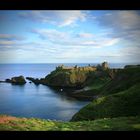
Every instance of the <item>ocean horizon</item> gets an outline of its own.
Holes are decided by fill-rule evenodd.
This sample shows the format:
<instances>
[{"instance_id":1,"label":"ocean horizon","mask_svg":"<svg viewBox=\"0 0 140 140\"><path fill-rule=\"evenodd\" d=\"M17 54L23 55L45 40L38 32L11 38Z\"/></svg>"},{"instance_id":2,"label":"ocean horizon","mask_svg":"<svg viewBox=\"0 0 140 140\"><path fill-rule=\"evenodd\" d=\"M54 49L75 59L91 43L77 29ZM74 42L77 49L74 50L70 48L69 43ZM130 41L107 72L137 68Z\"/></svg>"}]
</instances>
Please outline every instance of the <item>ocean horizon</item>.
<instances>
[{"instance_id":1,"label":"ocean horizon","mask_svg":"<svg viewBox=\"0 0 140 140\"><path fill-rule=\"evenodd\" d=\"M15 76L22 75L26 77L32 77L41 78L47 75L52 71L55 70L56 67L63 64L63 65L68 66L76 66L74 65L82 66L86 66L90 64L91 65L95 66L99 64L102 64L100 63L1 63L0 66L0 80L4 80L11 77ZM124 68L125 65L134 64L138 64L136 63L108 63L110 68Z\"/></svg>"}]
</instances>

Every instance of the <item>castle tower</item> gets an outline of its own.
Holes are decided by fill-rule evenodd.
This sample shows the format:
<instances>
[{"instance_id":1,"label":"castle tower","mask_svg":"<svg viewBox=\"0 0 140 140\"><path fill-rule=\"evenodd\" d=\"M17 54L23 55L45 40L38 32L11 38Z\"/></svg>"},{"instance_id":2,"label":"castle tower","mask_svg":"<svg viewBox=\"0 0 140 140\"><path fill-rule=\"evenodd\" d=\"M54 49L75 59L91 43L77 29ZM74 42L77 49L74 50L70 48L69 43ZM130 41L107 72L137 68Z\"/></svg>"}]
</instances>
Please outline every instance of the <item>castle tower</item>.
<instances>
[{"instance_id":1,"label":"castle tower","mask_svg":"<svg viewBox=\"0 0 140 140\"><path fill-rule=\"evenodd\" d=\"M107 62L103 62L102 64L102 68L105 70L109 68L109 67Z\"/></svg>"}]
</instances>

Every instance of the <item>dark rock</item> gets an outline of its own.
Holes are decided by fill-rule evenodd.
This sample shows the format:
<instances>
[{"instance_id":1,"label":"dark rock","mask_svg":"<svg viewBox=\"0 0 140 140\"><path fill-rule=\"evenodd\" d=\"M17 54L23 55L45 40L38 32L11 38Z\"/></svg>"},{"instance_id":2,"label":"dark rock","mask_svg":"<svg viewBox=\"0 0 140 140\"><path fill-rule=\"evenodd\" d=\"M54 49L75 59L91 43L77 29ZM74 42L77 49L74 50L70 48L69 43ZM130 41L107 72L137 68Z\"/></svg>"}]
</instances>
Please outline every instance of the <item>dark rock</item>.
<instances>
[{"instance_id":1,"label":"dark rock","mask_svg":"<svg viewBox=\"0 0 140 140\"><path fill-rule=\"evenodd\" d=\"M4 83L6 81L0 81L0 83Z\"/></svg>"},{"instance_id":2,"label":"dark rock","mask_svg":"<svg viewBox=\"0 0 140 140\"><path fill-rule=\"evenodd\" d=\"M127 65L123 68L127 69L125 68L136 68L140 67L140 65Z\"/></svg>"},{"instance_id":3,"label":"dark rock","mask_svg":"<svg viewBox=\"0 0 140 140\"><path fill-rule=\"evenodd\" d=\"M38 78L26 77L26 79L32 82L37 85L39 85L41 83L39 79Z\"/></svg>"},{"instance_id":4,"label":"dark rock","mask_svg":"<svg viewBox=\"0 0 140 140\"><path fill-rule=\"evenodd\" d=\"M10 79L6 79L5 82L11 82L11 80Z\"/></svg>"},{"instance_id":5,"label":"dark rock","mask_svg":"<svg viewBox=\"0 0 140 140\"><path fill-rule=\"evenodd\" d=\"M17 77L12 77L11 79L7 79L4 81L10 83L15 84L22 85L26 83L26 82L23 76L19 76Z\"/></svg>"}]
</instances>

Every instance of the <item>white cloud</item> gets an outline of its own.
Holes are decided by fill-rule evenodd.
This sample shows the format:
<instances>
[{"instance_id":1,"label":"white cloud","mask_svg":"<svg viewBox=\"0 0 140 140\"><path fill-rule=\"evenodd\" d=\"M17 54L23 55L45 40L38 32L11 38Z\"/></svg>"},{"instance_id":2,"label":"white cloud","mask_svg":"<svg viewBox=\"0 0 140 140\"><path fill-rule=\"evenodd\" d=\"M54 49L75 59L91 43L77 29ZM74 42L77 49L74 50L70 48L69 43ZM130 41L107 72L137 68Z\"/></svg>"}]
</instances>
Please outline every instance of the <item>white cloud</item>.
<instances>
[{"instance_id":1,"label":"white cloud","mask_svg":"<svg viewBox=\"0 0 140 140\"><path fill-rule=\"evenodd\" d=\"M84 47L84 46L86 47L90 46L91 47L96 47L94 48L99 47L110 46L115 44L120 40L117 38L113 38L97 37L97 36L90 33L84 32L86 33L73 34L75 33L69 32L64 32L52 29L39 29L41 30L37 29L39 30L34 30L31 32L38 34L40 38L45 39L50 42L54 44L54 45L58 44L66 47L69 46L75 46L75 47L79 46Z\"/></svg>"},{"instance_id":2,"label":"white cloud","mask_svg":"<svg viewBox=\"0 0 140 140\"><path fill-rule=\"evenodd\" d=\"M59 53L61 54L56 55L55 57L60 60L60 59L69 60L73 61L80 60L83 62L89 61L91 62L95 62L99 60L99 59L96 60L96 58L101 58L103 59L107 58L107 60L111 58L112 60L112 58L115 59L121 57L121 53L120 55L118 51L114 51L110 52L111 51L104 51L106 50L102 51L101 49L96 48L96 50L94 49L86 50L86 48L81 49L75 48L72 49L67 51L63 51Z\"/></svg>"},{"instance_id":3,"label":"white cloud","mask_svg":"<svg viewBox=\"0 0 140 140\"><path fill-rule=\"evenodd\" d=\"M79 37L84 38L93 38L95 36L93 34L89 33L80 33L76 35L78 36L76 37L78 37L81 38Z\"/></svg>"},{"instance_id":4,"label":"white cloud","mask_svg":"<svg viewBox=\"0 0 140 140\"><path fill-rule=\"evenodd\" d=\"M18 14L22 17L35 21L43 23L48 23L52 24L57 25L60 27L75 25L77 21L84 21L86 20L86 16L87 16L86 12L82 11L74 10L48 10L44 11L30 11Z\"/></svg>"},{"instance_id":5,"label":"white cloud","mask_svg":"<svg viewBox=\"0 0 140 140\"><path fill-rule=\"evenodd\" d=\"M104 45L107 46L111 46L119 42L120 39L118 38L113 38L115 39L106 40L108 41L104 42Z\"/></svg>"},{"instance_id":6,"label":"white cloud","mask_svg":"<svg viewBox=\"0 0 140 140\"><path fill-rule=\"evenodd\" d=\"M85 41L81 43L81 45L89 46L89 45L92 45L92 46L97 45L97 42L96 41L93 41L91 40L91 41ZM79 44L80 44L80 43Z\"/></svg>"},{"instance_id":7,"label":"white cloud","mask_svg":"<svg viewBox=\"0 0 140 140\"><path fill-rule=\"evenodd\" d=\"M0 46L11 45L15 44L15 42L13 41L1 40L0 41Z\"/></svg>"},{"instance_id":8,"label":"white cloud","mask_svg":"<svg viewBox=\"0 0 140 140\"><path fill-rule=\"evenodd\" d=\"M58 38L62 40L64 38L68 38L68 34L67 33L58 31L54 29L42 29L38 30L34 29L33 31L32 29L32 32L37 34L43 39L48 39L52 41L54 41Z\"/></svg>"},{"instance_id":9,"label":"white cloud","mask_svg":"<svg viewBox=\"0 0 140 140\"><path fill-rule=\"evenodd\" d=\"M9 55L14 56L14 60L20 62L30 61L28 60L39 62L49 62L49 60L55 62L63 61L67 62L71 61L79 62L88 61L94 62L98 60L104 59L109 60L123 61L140 60L140 38L139 40L140 32L140 11L109 11L105 12L99 11L99 13L96 11L72 11L64 10L66 11L59 10L49 11L51 10L43 11L35 10L33 11L22 11L19 15L22 17L20 22L24 22L27 28L23 27L21 31L21 35L25 33L28 37L27 41L24 37L18 35L20 32L16 35L12 34L0 34L0 58L4 60ZM32 33L26 31L32 27L33 28ZM75 26L78 28L67 28ZM94 24L91 27L91 21ZM65 28L56 28L58 27L67 27ZM25 19L31 20L26 22ZM86 22L81 24L80 23L86 21ZM10 19L16 19L15 17ZM39 22L34 24L33 22ZM39 29L43 27L45 29ZM16 29L14 32L18 32ZM6 31L11 32L12 30Z\"/></svg>"}]
</instances>

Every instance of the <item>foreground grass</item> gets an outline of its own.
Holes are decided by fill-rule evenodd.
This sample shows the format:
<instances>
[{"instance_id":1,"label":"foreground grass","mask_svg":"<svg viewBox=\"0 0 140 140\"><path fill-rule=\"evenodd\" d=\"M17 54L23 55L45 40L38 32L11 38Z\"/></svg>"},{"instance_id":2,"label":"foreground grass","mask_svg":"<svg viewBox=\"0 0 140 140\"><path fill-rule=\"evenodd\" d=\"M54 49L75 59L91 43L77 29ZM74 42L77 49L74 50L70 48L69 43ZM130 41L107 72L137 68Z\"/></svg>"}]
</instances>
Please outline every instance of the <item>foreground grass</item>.
<instances>
[{"instance_id":1,"label":"foreground grass","mask_svg":"<svg viewBox=\"0 0 140 140\"><path fill-rule=\"evenodd\" d=\"M4 115L0 115L0 130L3 131L122 131L129 130L129 131L136 130L140 130L140 116L132 117L124 117L112 118L108 118L100 119L92 121L86 121L70 122L66 122L52 121L40 119L30 118L29 119L25 118L19 118L13 117L10 119L12 117L8 116Z\"/></svg>"}]
</instances>

